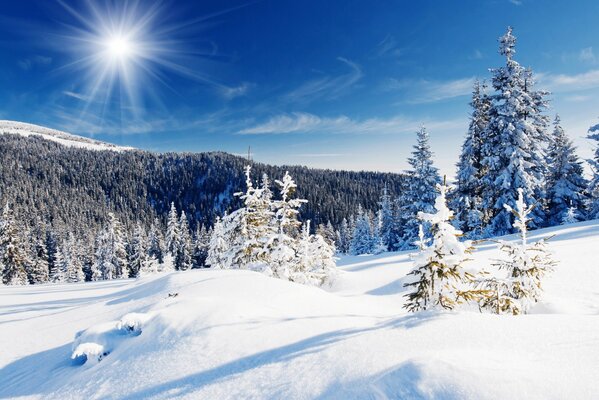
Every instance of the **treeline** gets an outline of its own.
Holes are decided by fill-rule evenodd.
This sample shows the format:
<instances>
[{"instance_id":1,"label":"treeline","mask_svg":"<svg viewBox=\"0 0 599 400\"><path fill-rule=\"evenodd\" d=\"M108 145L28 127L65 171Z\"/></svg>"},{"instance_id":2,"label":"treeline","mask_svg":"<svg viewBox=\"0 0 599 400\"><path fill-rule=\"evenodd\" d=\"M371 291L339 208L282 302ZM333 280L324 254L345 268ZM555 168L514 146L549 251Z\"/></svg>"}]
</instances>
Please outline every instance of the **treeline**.
<instances>
[{"instance_id":1,"label":"treeline","mask_svg":"<svg viewBox=\"0 0 599 400\"><path fill-rule=\"evenodd\" d=\"M559 116L555 116L552 125L546 112L548 92L536 89L532 68L525 69L514 60L516 40L510 27L506 34L500 38L500 54L505 57L505 65L492 70L491 93L485 83L475 82L471 104L472 110L469 127L457 166L456 181L447 196L450 206L457 213L451 222L468 238L477 239L516 233L511 221L512 214L505 206L516 207L518 189L522 190L523 201L533 207L528 225L533 229L599 218L599 147L595 149L594 159L588 160L593 172L592 180L585 179L583 163L561 125ZM362 211L342 222L336 232L329 226L322 227L324 237L335 238L341 252L359 254L415 248L419 230L418 212L432 213L435 200L435 187L442 180L434 165L426 131L423 127L417 134L417 143L408 161L411 167L396 198L383 189L377 213ZM590 128L588 138L599 142L599 125Z\"/></svg>"},{"instance_id":2,"label":"treeline","mask_svg":"<svg viewBox=\"0 0 599 400\"><path fill-rule=\"evenodd\" d=\"M123 225L112 212L108 214L108 221L91 242L75 236L72 232L57 233L51 229L42 229L40 224L31 231L18 220L7 202L3 209L0 219L0 275L2 283L9 285L40 284L45 283L66 283L131 278L164 271L183 270L205 267L211 235L211 229L199 224L193 233L190 229L185 212L178 213L173 203L168 216L166 230L161 230L161 225L152 223L147 231L142 224L137 224L131 234L127 233Z\"/></svg>"}]
</instances>

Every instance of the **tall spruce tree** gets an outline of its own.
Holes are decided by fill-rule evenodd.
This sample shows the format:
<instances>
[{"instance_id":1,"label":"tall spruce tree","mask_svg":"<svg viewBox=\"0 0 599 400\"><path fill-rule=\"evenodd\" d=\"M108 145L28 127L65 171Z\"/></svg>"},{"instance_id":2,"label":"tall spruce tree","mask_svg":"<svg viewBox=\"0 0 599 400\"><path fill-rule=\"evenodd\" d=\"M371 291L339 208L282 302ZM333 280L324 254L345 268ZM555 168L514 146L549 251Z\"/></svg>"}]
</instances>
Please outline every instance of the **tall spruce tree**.
<instances>
[{"instance_id":1,"label":"tall spruce tree","mask_svg":"<svg viewBox=\"0 0 599 400\"><path fill-rule=\"evenodd\" d=\"M367 212L366 214L360 205L359 207L354 229L350 246L350 253L354 255L369 254L373 252L373 245L371 227L370 221Z\"/></svg>"},{"instance_id":2,"label":"tall spruce tree","mask_svg":"<svg viewBox=\"0 0 599 400\"><path fill-rule=\"evenodd\" d=\"M599 219L599 124L590 127L588 137L590 139L596 141L594 153L594 157L588 161L592 169L593 176L589 184L587 192L589 199L588 203L589 219Z\"/></svg>"},{"instance_id":3,"label":"tall spruce tree","mask_svg":"<svg viewBox=\"0 0 599 400\"><path fill-rule=\"evenodd\" d=\"M544 146L548 143L544 135L547 118L541 114L546 104L545 98L546 92L534 90L534 82L531 71L527 71L514 59L516 39L510 26L505 35L500 38L500 54L506 57L506 66L492 70L494 94L490 96L489 123L484 131L483 156L481 162L484 173L482 181L483 214L488 225L485 233L490 236L507 234L514 231L511 222L511 214L504 208L504 204L515 205L514 188L522 188L526 202L535 206L531 219L530 227L540 227L544 222L544 209L542 201L544 197L544 175L546 170Z\"/></svg>"},{"instance_id":4,"label":"tall spruce tree","mask_svg":"<svg viewBox=\"0 0 599 400\"><path fill-rule=\"evenodd\" d=\"M547 182L548 214L548 221L550 225L559 225L567 218L571 219L572 214L582 218L586 213L585 209L586 203L585 193L587 186L587 182L583 176L584 170L581 162L576 154L575 148L570 138L568 138L560 124L560 118L556 115L554 122L554 129L552 135L552 140L548 149L547 160L549 171Z\"/></svg>"},{"instance_id":5,"label":"tall spruce tree","mask_svg":"<svg viewBox=\"0 0 599 400\"><path fill-rule=\"evenodd\" d=\"M393 202L388 190L387 186L386 184L380 198L379 207L380 229L379 228L380 239L386 251L389 250L395 246L396 242L393 232L394 217L393 212Z\"/></svg>"},{"instance_id":6,"label":"tall spruce tree","mask_svg":"<svg viewBox=\"0 0 599 400\"><path fill-rule=\"evenodd\" d=\"M0 218L0 270L2 273L2 282L7 285L24 285L29 283L26 272L27 256L22 240L19 234L19 227L13 212L7 202Z\"/></svg>"},{"instance_id":7,"label":"tall spruce tree","mask_svg":"<svg viewBox=\"0 0 599 400\"><path fill-rule=\"evenodd\" d=\"M177 243L175 261L175 269L178 270L184 271L192 268L192 262L193 244L188 222L187 217L184 211L182 211L179 221L178 233L179 232Z\"/></svg>"},{"instance_id":8,"label":"tall spruce tree","mask_svg":"<svg viewBox=\"0 0 599 400\"><path fill-rule=\"evenodd\" d=\"M483 214L481 209L482 201L482 187L481 182L485 172L481 163L482 159L482 150L485 130L489 120L490 99L486 92L486 84L475 81L471 104L472 110L468 131L462 147L460 158L457 164L457 170L455 190L451 194L451 205L456 211L456 217L454 223L469 237L475 238L482 234L483 220Z\"/></svg>"},{"instance_id":9,"label":"tall spruce tree","mask_svg":"<svg viewBox=\"0 0 599 400\"><path fill-rule=\"evenodd\" d=\"M417 216L419 212L429 213L433 211L436 197L436 186L442 182L437 168L433 164L433 154L430 149L429 136L424 126L417 133L417 143L412 151L412 155L408 160L412 170L407 171L408 181L407 191L402 195L400 214L400 220L404 221L401 233L400 249L407 249L414 248L414 243L418 240L419 222Z\"/></svg>"}]
</instances>

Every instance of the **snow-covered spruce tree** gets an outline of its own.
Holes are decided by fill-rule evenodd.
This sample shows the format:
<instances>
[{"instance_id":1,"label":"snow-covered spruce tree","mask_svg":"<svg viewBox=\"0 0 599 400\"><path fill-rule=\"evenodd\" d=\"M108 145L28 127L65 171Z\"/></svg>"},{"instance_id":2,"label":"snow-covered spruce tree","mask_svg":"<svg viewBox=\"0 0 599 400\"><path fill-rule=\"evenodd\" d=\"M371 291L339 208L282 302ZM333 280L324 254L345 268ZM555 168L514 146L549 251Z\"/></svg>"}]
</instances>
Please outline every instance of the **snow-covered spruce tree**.
<instances>
[{"instance_id":1,"label":"snow-covered spruce tree","mask_svg":"<svg viewBox=\"0 0 599 400\"><path fill-rule=\"evenodd\" d=\"M464 232L467 237L476 238L482 236L483 220L483 214L481 210L482 198L482 190L481 181L485 171L482 167L482 150L484 138L484 132L489 120L490 101L486 91L486 85L475 80L471 103L472 111L468 131L465 138L457 166L456 185L451 194L451 199L450 203L456 211L455 225Z\"/></svg>"},{"instance_id":2,"label":"snow-covered spruce tree","mask_svg":"<svg viewBox=\"0 0 599 400\"><path fill-rule=\"evenodd\" d=\"M336 235L335 230L331 222L329 221L325 224L319 224L316 231L317 234L321 235L328 244L334 246L336 245Z\"/></svg>"},{"instance_id":3,"label":"snow-covered spruce tree","mask_svg":"<svg viewBox=\"0 0 599 400\"><path fill-rule=\"evenodd\" d=\"M268 262L272 276L279 278L292 280L296 275L294 270L295 264L297 237L300 235L298 231L301 224L298 219L299 209L307 200L294 198L294 194L296 190L297 186L287 171L282 179L274 181L279 186L280 194L280 200L274 201L273 206L276 225L276 231L271 234L266 247Z\"/></svg>"},{"instance_id":4,"label":"snow-covered spruce tree","mask_svg":"<svg viewBox=\"0 0 599 400\"><path fill-rule=\"evenodd\" d=\"M265 271L269 269L267 252L265 248L276 228L273 222L273 214L271 201L264 197L265 192L264 188L255 188L251 178L251 167L247 165L245 169L246 181L246 193L240 192L235 194L243 201L244 206L230 214L223 222L231 255L231 268L251 269L258 271Z\"/></svg>"},{"instance_id":5,"label":"snow-covered spruce tree","mask_svg":"<svg viewBox=\"0 0 599 400\"><path fill-rule=\"evenodd\" d=\"M145 231L142 225L138 223L133 233L132 238L130 243L129 266L131 277L136 277L140 276L140 273L148 263L148 244Z\"/></svg>"},{"instance_id":6,"label":"snow-covered spruce tree","mask_svg":"<svg viewBox=\"0 0 599 400\"><path fill-rule=\"evenodd\" d=\"M534 91L534 82L531 71L527 71L514 60L516 38L512 33L512 29L508 28L506 34L500 38L500 54L506 57L506 66L492 70L494 94L490 96L489 121L483 133L484 139L482 149L483 153L481 163L484 173L482 180L482 206L487 236L501 235L513 232L510 213L504 208L504 204L515 205L514 188L522 188L525 202L536 205L531 217L531 226L536 228L544 224L544 213L542 201L544 197L544 174L546 170L544 146L549 142L545 134L547 118L541 113L546 106L546 91Z\"/></svg>"},{"instance_id":7,"label":"snow-covered spruce tree","mask_svg":"<svg viewBox=\"0 0 599 400\"><path fill-rule=\"evenodd\" d=\"M193 244L187 219L185 212L182 210L179 222L177 243L174 266L176 270L184 271L192 268L192 262Z\"/></svg>"},{"instance_id":8,"label":"snow-covered spruce tree","mask_svg":"<svg viewBox=\"0 0 599 400\"><path fill-rule=\"evenodd\" d=\"M554 226L562 223L572 208L573 210L572 216L576 215L578 218L585 215L585 209L586 203L585 192L588 184L583 175L584 171L582 164L578 157L574 146L572 142L566 135L560 124L559 116L555 115L554 128L550 145L547 154L547 161L549 168L549 172L547 180L548 216L549 225Z\"/></svg>"},{"instance_id":9,"label":"snow-covered spruce tree","mask_svg":"<svg viewBox=\"0 0 599 400\"><path fill-rule=\"evenodd\" d=\"M392 249L395 244L395 239L393 232L394 217L393 212L393 202L388 190L387 185L385 185L379 201L379 211L380 227L379 231L380 239L385 248L385 251Z\"/></svg>"},{"instance_id":10,"label":"snow-covered spruce tree","mask_svg":"<svg viewBox=\"0 0 599 400\"><path fill-rule=\"evenodd\" d=\"M67 281L68 262L69 262L68 256L65 251L64 240L57 243L55 255L54 268L50 272L49 278L50 282L55 283L63 283Z\"/></svg>"},{"instance_id":11,"label":"snow-covered spruce tree","mask_svg":"<svg viewBox=\"0 0 599 400\"><path fill-rule=\"evenodd\" d=\"M152 263L157 264L163 264L163 247L164 239L161 230L158 228L159 224L156 220L150 227L147 240L148 244L148 248L147 250L149 259Z\"/></svg>"},{"instance_id":12,"label":"snow-covered spruce tree","mask_svg":"<svg viewBox=\"0 0 599 400\"><path fill-rule=\"evenodd\" d=\"M34 231L33 235L31 237L32 254L30 263L26 266L29 282L33 284L38 284L47 283L49 280L49 276L48 253L46 247L46 236L39 224Z\"/></svg>"},{"instance_id":13,"label":"snow-covered spruce tree","mask_svg":"<svg viewBox=\"0 0 599 400\"><path fill-rule=\"evenodd\" d=\"M581 216L577 213L577 210L573 207L569 207L566 213L564 214L560 223L563 225L572 224L580 221L581 220Z\"/></svg>"},{"instance_id":14,"label":"snow-covered spruce tree","mask_svg":"<svg viewBox=\"0 0 599 400\"><path fill-rule=\"evenodd\" d=\"M2 282L7 285L24 285L29 284L26 271L27 259L27 255L19 234L19 228L12 210L7 202L3 210L0 221L0 270L2 273Z\"/></svg>"},{"instance_id":15,"label":"snow-covered spruce tree","mask_svg":"<svg viewBox=\"0 0 599 400\"><path fill-rule=\"evenodd\" d=\"M407 172L408 183L406 192L402 195L400 215L399 219L405 222L402 227L399 249L407 249L414 248L414 243L418 238L419 222L417 216L419 212L429 213L433 211L436 197L436 185L441 183L441 179L437 169L433 164L433 154L430 149L428 133L423 126L417 133L417 142L408 161L412 169Z\"/></svg>"},{"instance_id":16,"label":"snow-covered spruce tree","mask_svg":"<svg viewBox=\"0 0 599 400\"><path fill-rule=\"evenodd\" d=\"M371 225L367 213L364 212L361 206L359 206L354 229L350 246L350 252L352 255L371 254L373 250L372 245L373 244L371 232Z\"/></svg>"},{"instance_id":17,"label":"snow-covered spruce tree","mask_svg":"<svg viewBox=\"0 0 599 400\"><path fill-rule=\"evenodd\" d=\"M228 220L228 214L221 220L218 216L215 222L210 239L206 264L212 268L219 269L231 269L231 262L228 257L230 253L230 238L227 234L226 228L224 220Z\"/></svg>"},{"instance_id":18,"label":"snow-covered spruce tree","mask_svg":"<svg viewBox=\"0 0 599 400\"><path fill-rule=\"evenodd\" d=\"M193 242L193 268L202 268L206 266L206 260L208 256L208 251L210 243L211 232L203 224L196 226L196 231L194 235Z\"/></svg>"},{"instance_id":19,"label":"snow-covered spruce tree","mask_svg":"<svg viewBox=\"0 0 599 400\"><path fill-rule=\"evenodd\" d=\"M57 240L55 231L51 227L46 230L45 245L48 256L48 272L49 278L55 274L56 269L55 265L57 246Z\"/></svg>"},{"instance_id":20,"label":"snow-covered spruce tree","mask_svg":"<svg viewBox=\"0 0 599 400\"><path fill-rule=\"evenodd\" d=\"M310 235L310 221L308 220L304 225L300 236L296 244L296 255L294 259L294 266L289 280L299 283L316 286L320 286L331 283L334 279L336 274L335 250L333 246L329 245L321 235Z\"/></svg>"},{"instance_id":21,"label":"snow-covered spruce tree","mask_svg":"<svg viewBox=\"0 0 599 400\"><path fill-rule=\"evenodd\" d=\"M344 254L348 254L351 241L351 234L348 222L346 218L343 218L338 231L336 235L337 237L337 244L336 248L339 253Z\"/></svg>"},{"instance_id":22,"label":"snow-covered spruce tree","mask_svg":"<svg viewBox=\"0 0 599 400\"><path fill-rule=\"evenodd\" d=\"M525 203L523 190L518 188L518 198L514 209L506 203L505 207L507 211L514 215L515 220L513 226L519 231L520 239L517 243L501 241L499 247L505 258L498 260L495 265L508 272L508 277L503 280L495 279L496 284L489 288L493 294L483 301L480 307L489 309L494 312L509 313L516 315L525 313L540 299L542 292L542 280L545 275L553 270L555 264L547 247L547 237L530 245L527 240L527 227L534 205L529 206Z\"/></svg>"},{"instance_id":23,"label":"snow-covered spruce tree","mask_svg":"<svg viewBox=\"0 0 599 400\"><path fill-rule=\"evenodd\" d=\"M588 138L596 141L596 145L593 159L588 160L593 172L593 176L589 184L587 192L589 200L588 201L588 213L589 219L599 219L599 124L590 127L589 131Z\"/></svg>"},{"instance_id":24,"label":"snow-covered spruce tree","mask_svg":"<svg viewBox=\"0 0 599 400\"><path fill-rule=\"evenodd\" d=\"M418 219L427 223L431 227L432 239L430 244L426 244L422 230L419 229L420 237L416 242L421 250L413 256L415 268L410 274L415 276L416 280L404 285L415 289L407 295L408 300L404 307L412 312L437 308L452 309L461 302L460 293L462 285L470 281L468 274L463 270L463 266L472 250L470 241L462 242L459 239L462 233L450 223L454 213L447 207L446 196L448 188L444 185L438 185L439 194L435 202L435 213L427 213L419 212Z\"/></svg>"},{"instance_id":25,"label":"snow-covered spruce tree","mask_svg":"<svg viewBox=\"0 0 599 400\"><path fill-rule=\"evenodd\" d=\"M100 272L102 279L106 280L122 278L128 278L127 255L125 248L125 243L124 232L120 222L112 213L108 213L108 224L102 232L98 236L96 243L96 250L94 264L94 268Z\"/></svg>"},{"instance_id":26,"label":"snow-covered spruce tree","mask_svg":"<svg viewBox=\"0 0 599 400\"><path fill-rule=\"evenodd\" d=\"M64 276L66 282L70 283L83 282L85 278L83 271L82 255L81 254L82 250L79 242L72 233L68 232L67 238L64 242L62 249L65 261L63 265Z\"/></svg>"},{"instance_id":27,"label":"snow-covered spruce tree","mask_svg":"<svg viewBox=\"0 0 599 400\"><path fill-rule=\"evenodd\" d=\"M179 237L180 234L179 229L180 226L179 217L173 201L171 205L167 220L167 229L165 239L165 250L168 256L170 262L174 264L176 256L178 251Z\"/></svg>"}]
</instances>

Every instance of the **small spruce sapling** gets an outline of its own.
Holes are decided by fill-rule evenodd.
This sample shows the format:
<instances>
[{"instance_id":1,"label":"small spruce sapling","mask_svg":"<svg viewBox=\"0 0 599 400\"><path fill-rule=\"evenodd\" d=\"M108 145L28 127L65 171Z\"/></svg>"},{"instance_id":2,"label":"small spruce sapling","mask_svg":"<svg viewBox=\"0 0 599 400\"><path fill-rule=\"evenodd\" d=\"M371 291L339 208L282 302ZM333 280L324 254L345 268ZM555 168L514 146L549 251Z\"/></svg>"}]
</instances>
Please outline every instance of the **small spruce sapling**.
<instances>
[{"instance_id":1,"label":"small spruce sapling","mask_svg":"<svg viewBox=\"0 0 599 400\"><path fill-rule=\"evenodd\" d=\"M518 198L515 205L515 209L508 205L504 205L506 210L514 215L515 219L513 225L519 232L521 239L517 242L511 242L499 241L499 248L506 257L497 261L495 265L508 272L508 276L504 279L493 278L486 280L486 288L489 292L488 296L484 297L480 303L481 308L489 309L495 313L510 313L514 315L526 313L540 298L542 294L542 280L546 274L552 271L555 264L547 247L547 242L551 237L544 238L532 244L527 243L527 224L534 206L527 206L525 202L522 189L518 189Z\"/></svg>"},{"instance_id":2,"label":"small spruce sapling","mask_svg":"<svg viewBox=\"0 0 599 400\"><path fill-rule=\"evenodd\" d=\"M408 301L404 307L412 312L437 308L452 309L462 302L461 294L463 285L469 281L470 277L463 269L463 264L468 260L468 256L473 250L470 241L461 242L459 239L462 233L449 222L453 217L453 213L447 206L446 198L447 186L443 185L438 185L439 194L435 202L436 213L418 213L418 218L431 226L432 239L430 244L425 243L423 231L419 228L420 238L416 243L420 249L419 253L413 256L415 268L410 274L417 277L416 281L404 285L416 289L407 295Z\"/></svg>"}]
</instances>

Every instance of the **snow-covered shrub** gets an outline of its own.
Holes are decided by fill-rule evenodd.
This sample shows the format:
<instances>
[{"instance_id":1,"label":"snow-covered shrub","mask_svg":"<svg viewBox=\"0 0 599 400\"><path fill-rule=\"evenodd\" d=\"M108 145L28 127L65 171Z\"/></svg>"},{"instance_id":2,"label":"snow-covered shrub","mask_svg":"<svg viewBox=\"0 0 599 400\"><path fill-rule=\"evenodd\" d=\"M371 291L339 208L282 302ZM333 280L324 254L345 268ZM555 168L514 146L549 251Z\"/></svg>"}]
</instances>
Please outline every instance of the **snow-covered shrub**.
<instances>
[{"instance_id":1,"label":"snow-covered shrub","mask_svg":"<svg viewBox=\"0 0 599 400\"><path fill-rule=\"evenodd\" d=\"M453 213L447 206L446 201L447 186L443 185L438 185L439 194L435 202L435 213L419 213L418 218L423 222L427 222L431 227L432 239L430 244L426 244L421 227L419 231L420 240L416 243L421 250L413 256L415 269L409 274L416 276L417 280L404 285L415 289L407 294L408 302L403 306L412 312L436 308L452 309L463 300L460 295L463 284L468 281L469 276L463 269L463 263L468 260L468 255L472 252L471 242L467 241L463 242L459 240L461 233L450 223Z\"/></svg>"}]
</instances>

